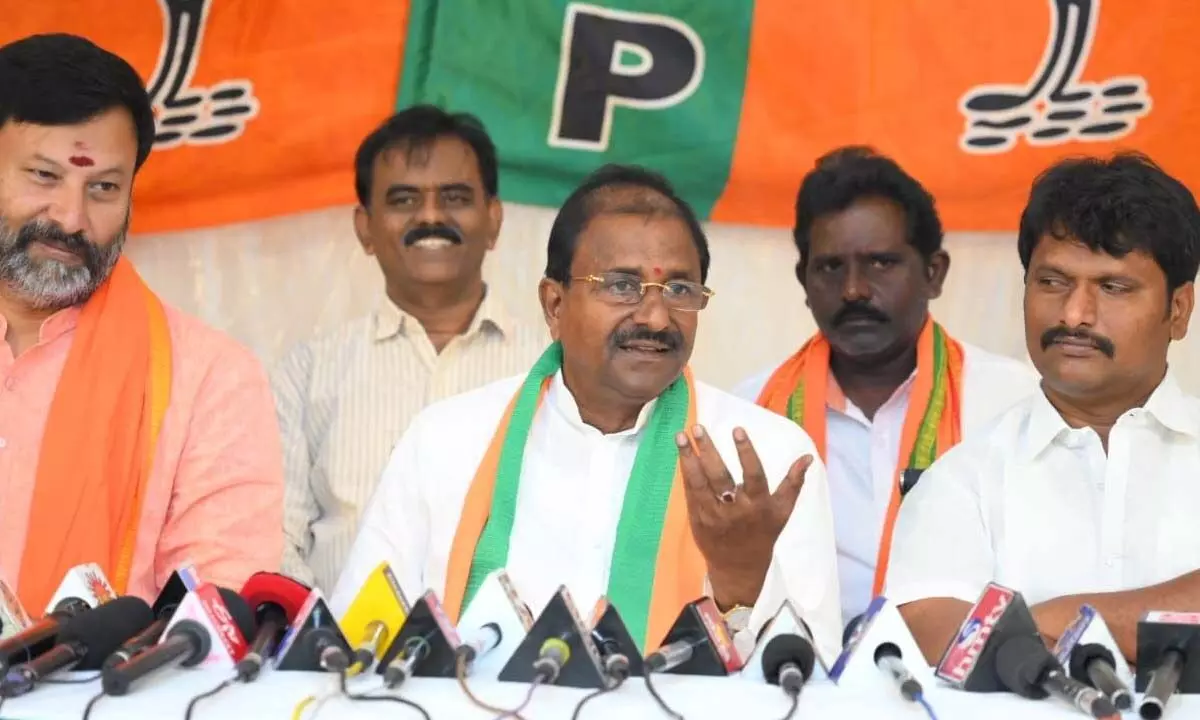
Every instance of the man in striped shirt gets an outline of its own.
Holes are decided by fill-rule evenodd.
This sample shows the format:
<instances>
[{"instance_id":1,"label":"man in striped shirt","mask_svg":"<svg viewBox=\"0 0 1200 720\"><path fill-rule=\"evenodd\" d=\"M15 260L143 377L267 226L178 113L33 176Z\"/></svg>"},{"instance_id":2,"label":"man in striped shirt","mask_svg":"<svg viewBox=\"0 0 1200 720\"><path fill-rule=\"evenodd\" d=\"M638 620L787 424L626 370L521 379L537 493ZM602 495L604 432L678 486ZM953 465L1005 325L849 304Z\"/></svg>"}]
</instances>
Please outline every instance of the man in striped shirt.
<instances>
[{"instance_id":1,"label":"man in striped shirt","mask_svg":"<svg viewBox=\"0 0 1200 720\"><path fill-rule=\"evenodd\" d=\"M545 328L519 326L487 291L482 276L482 262L498 238L502 217L495 147L480 122L468 114L450 114L431 106L413 106L390 118L364 140L356 156L355 230L365 252L379 260L386 292L375 312L295 348L274 372L273 385L284 443L286 478L284 571L306 582L331 591L358 530L360 514L374 491L394 444L424 405L528 369L549 343Z\"/></svg>"}]
</instances>

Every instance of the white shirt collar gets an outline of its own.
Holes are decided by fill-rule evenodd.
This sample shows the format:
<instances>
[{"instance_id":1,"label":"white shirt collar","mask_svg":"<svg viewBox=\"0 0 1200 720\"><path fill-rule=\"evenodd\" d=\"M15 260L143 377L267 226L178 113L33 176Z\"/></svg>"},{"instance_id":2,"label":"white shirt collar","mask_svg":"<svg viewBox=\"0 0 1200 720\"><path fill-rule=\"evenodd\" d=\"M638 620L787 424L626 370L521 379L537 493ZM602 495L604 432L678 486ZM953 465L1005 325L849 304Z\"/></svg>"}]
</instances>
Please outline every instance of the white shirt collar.
<instances>
[{"instance_id":1,"label":"white shirt collar","mask_svg":"<svg viewBox=\"0 0 1200 720\"><path fill-rule=\"evenodd\" d=\"M566 386L560 369L555 375L547 392L549 405L554 408L566 422L574 428L599 433L597 429L587 424L582 420L578 405L571 392ZM633 427L611 435L618 436L639 434L645 426L656 403L657 398L643 406Z\"/></svg>"},{"instance_id":2,"label":"white shirt collar","mask_svg":"<svg viewBox=\"0 0 1200 720\"><path fill-rule=\"evenodd\" d=\"M1185 401L1185 396L1169 369L1164 378L1142 407L1132 409L1117 420L1118 424L1124 419L1145 416L1156 422L1167 431L1189 436L1193 438L1200 438L1200 419L1191 405ZM1071 430L1059 412L1053 406L1042 391L1033 396L1023 450L1026 459L1034 458L1063 434Z\"/></svg>"}]
</instances>

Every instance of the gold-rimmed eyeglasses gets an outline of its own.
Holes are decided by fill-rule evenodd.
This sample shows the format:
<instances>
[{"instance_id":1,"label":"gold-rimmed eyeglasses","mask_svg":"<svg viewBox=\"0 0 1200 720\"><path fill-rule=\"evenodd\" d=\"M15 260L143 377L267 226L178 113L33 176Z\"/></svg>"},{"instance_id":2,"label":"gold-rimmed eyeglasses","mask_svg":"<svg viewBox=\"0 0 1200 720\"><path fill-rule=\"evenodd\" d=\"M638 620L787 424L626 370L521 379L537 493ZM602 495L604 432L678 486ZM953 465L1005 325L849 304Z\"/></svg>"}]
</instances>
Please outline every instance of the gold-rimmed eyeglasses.
<instances>
[{"instance_id":1,"label":"gold-rimmed eyeglasses","mask_svg":"<svg viewBox=\"0 0 1200 720\"><path fill-rule=\"evenodd\" d=\"M607 301L615 304L636 305L642 301L648 288L654 287L660 289L664 303L671 309L693 312L697 312L705 308L709 299L716 293L700 283L684 280L670 280L663 282L648 282L635 275L616 272L608 272L576 277L571 280L591 283L600 296Z\"/></svg>"}]
</instances>

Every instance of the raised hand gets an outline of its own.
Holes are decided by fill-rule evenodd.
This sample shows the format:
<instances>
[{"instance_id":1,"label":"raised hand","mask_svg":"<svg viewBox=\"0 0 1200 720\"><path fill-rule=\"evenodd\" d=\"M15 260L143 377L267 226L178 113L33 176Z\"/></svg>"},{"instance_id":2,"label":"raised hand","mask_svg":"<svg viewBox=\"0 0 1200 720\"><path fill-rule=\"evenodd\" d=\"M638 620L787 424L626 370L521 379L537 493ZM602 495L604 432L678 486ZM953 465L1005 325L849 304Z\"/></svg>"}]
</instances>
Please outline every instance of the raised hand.
<instances>
[{"instance_id":1,"label":"raised hand","mask_svg":"<svg viewBox=\"0 0 1200 720\"><path fill-rule=\"evenodd\" d=\"M706 430L698 425L693 428L676 436L691 528L697 546L707 561L714 599L723 610L738 605L752 606L762 589L776 542L791 514L804 483L805 474L813 459L811 455L804 455L793 463L773 494L760 460L744 428L734 428L733 437L742 470L742 485L736 484Z\"/></svg>"}]
</instances>

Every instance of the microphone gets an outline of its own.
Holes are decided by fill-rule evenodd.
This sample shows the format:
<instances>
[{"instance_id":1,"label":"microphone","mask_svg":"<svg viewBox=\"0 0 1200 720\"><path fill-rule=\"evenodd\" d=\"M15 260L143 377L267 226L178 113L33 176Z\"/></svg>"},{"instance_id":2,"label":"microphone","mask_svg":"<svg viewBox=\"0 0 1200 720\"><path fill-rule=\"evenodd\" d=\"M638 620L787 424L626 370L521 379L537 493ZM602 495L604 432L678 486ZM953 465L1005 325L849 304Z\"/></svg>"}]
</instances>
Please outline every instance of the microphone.
<instances>
[{"instance_id":1,"label":"microphone","mask_svg":"<svg viewBox=\"0 0 1200 720\"><path fill-rule=\"evenodd\" d=\"M794 697L798 695L811 675L815 664L815 653L811 642L805 637L795 634L781 634L774 637L767 643L762 655L762 663L763 675L769 684L781 687L787 695Z\"/></svg>"},{"instance_id":2,"label":"microphone","mask_svg":"<svg viewBox=\"0 0 1200 720\"><path fill-rule=\"evenodd\" d=\"M86 604L74 602L61 602L62 608L55 610L45 617L30 624L24 629L0 642L0 673L6 672L13 664L31 660L51 648L62 624L90 609Z\"/></svg>"},{"instance_id":3,"label":"microphone","mask_svg":"<svg viewBox=\"0 0 1200 720\"><path fill-rule=\"evenodd\" d=\"M1098 642L1075 646L1070 655L1069 675L1075 680L1089 683L1103 694L1121 712L1132 708L1133 697L1129 689L1117 675L1115 658L1112 652Z\"/></svg>"},{"instance_id":4,"label":"microphone","mask_svg":"<svg viewBox=\"0 0 1200 720\"><path fill-rule=\"evenodd\" d=\"M173 571L151 607L155 620L141 632L130 638L105 660L105 666L117 665L128 660L137 654L157 643L168 626L175 612L188 593L192 591L199 583L194 567L186 564Z\"/></svg>"},{"instance_id":5,"label":"microphone","mask_svg":"<svg viewBox=\"0 0 1200 720\"><path fill-rule=\"evenodd\" d=\"M308 597L310 588L286 576L275 573L260 572L251 576L243 587L241 595L255 614L258 629L251 642L247 653L237 662L235 669L238 680L245 683L254 681L258 676L266 659L272 656L289 625L297 616Z\"/></svg>"},{"instance_id":6,"label":"microphone","mask_svg":"<svg viewBox=\"0 0 1200 720\"><path fill-rule=\"evenodd\" d=\"M617 639L605 635L593 628L592 637L601 658L602 665L605 675L612 679L617 684L624 682L632 673L630 657L622 651L621 645Z\"/></svg>"},{"instance_id":7,"label":"microphone","mask_svg":"<svg viewBox=\"0 0 1200 720\"><path fill-rule=\"evenodd\" d=\"M500 626L495 622L486 624L480 628L471 636L464 640L457 650L468 664L472 663L478 658L493 650L500 644L502 637Z\"/></svg>"},{"instance_id":8,"label":"microphone","mask_svg":"<svg viewBox=\"0 0 1200 720\"><path fill-rule=\"evenodd\" d=\"M571 633L563 633L562 635L545 639L539 649L537 658L533 661L534 677L534 683L554 684L562 670L571 657L571 652L568 642L571 638Z\"/></svg>"},{"instance_id":9,"label":"microphone","mask_svg":"<svg viewBox=\"0 0 1200 720\"><path fill-rule=\"evenodd\" d=\"M1143 719L1156 720L1164 715L1170 697L1176 692L1193 693L1200 691L1200 664L1188 661L1200 654L1200 613L1187 613L1154 611L1146 614L1137 625L1137 659L1136 690L1145 691L1138 711Z\"/></svg>"},{"instance_id":10,"label":"microphone","mask_svg":"<svg viewBox=\"0 0 1200 720\"><path fill-rule=\"evenodd\" d=\"M165 637L158 645L141 653L124 663L103 669L102 686L104 694L115 696L126 695L134 683L163 668L174 667L194 667L205 660L213 648L214 640L208 628L199 621L189 618L176 620L167 632ZM232 591L225 588L217 588L225 610L235 627L230 629L244 637L253 635L253 615L243 599ZM224 644L225 637L216 639ZM218 628L218 632L224 632L227 628Z\"/></svg>"},{"instance_id":11,"label":"microphone","mask_svg":"<svg viewBox=\"0 0 1200 720\"><path fill-rule=\"evenodd\" d=\"M389 641L396 636L402 626L409 611L409 604L389 564L384 562L377 566L367 578L339 623L343 633L355 643L352 661L364 672L369 671L375 664L377 658L387 649Z\"/></svg>"},{"instance_id":12,"label":"microphone","mask_svg":"<svg viewBox=\"0 0 1200 720\"><path fill-rule=\"evenodd\" d=\"M1062 667L1041 641L1031 636L1018 635L1003 642L996 655L996 671L1002 683L1011 691L1019 696L1031 699L1042 699L1051 695L1066 701L1082 712L1094 718L1107 718L1118 714L1116 709L1108 699L1097 690L1069 677Z\"/></svg>"},{"instance_id":13,"label":"microphone","mask_svg":"<svg viewBox=\"0 0 1200 720\"><path fill-rule=\"evenodd\" d=\"M686 605L664 640L664 644L656 651L645 658L644 665L648 673L660 673L673 672L679 674L719 676L726 676L741 669L744 663L714 602L706 597Z\"/></svg>"},{"instance_id":14,"label":"microphone","mask_svg":"<svg viewBox=\"0 0 1200 720\"><path fill-rule=\"evenodd\" d=\"M413 604L396 636L381 658L377 672L383 675L389 687L396 687L412 676L451 678L455 676L460 654L465 650L457 632L451 624L435 592L429 589Z\"/></svg>"},{"instance_id":15,"label":"microphone","mask_svg":"<svg viewBox=\"0 0 1200 720\"><path fill-rule=\"evenodd\" d=\"M95 563L87 563L70 568L49 602L45 611L47 613L64 608L67 603L82 603L90 607L96 607L114 599L116 594L100 566Z\"/></svg>"},{"instance_id":16,"label":"microphone","mask_svg":"<svg viewBox=\"0 0 1200 720\"><path fill-rule=\"evenodd\" d=\"M911 702L917 702L922 695L924 689L903 663L901 650L895 643L885 642L877 646L874 653L874 661L877 667L892 679L905 699Z\"/></svg>"},{"instance_id":17,"label":"microphone","mask_svg":"<svg viewBox=\"0 0 1200 720\"><path fill-rule=\"evenodd\" d=\"M44 678L58 671L71 670L97 670L103 659L125 639L143 629L153 618L149 605L136 596L120 597L65 622L58 634L58 644L32 661L12 668L0 682L0 698L13 698L28 693Z\"/></svg>"}]
</instances>

